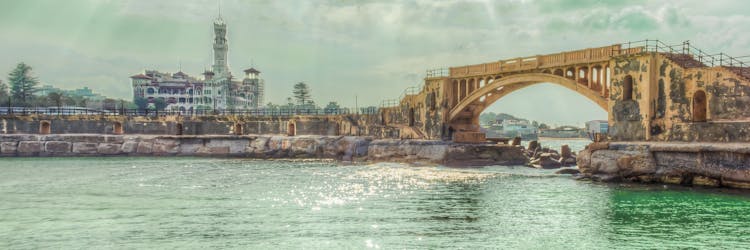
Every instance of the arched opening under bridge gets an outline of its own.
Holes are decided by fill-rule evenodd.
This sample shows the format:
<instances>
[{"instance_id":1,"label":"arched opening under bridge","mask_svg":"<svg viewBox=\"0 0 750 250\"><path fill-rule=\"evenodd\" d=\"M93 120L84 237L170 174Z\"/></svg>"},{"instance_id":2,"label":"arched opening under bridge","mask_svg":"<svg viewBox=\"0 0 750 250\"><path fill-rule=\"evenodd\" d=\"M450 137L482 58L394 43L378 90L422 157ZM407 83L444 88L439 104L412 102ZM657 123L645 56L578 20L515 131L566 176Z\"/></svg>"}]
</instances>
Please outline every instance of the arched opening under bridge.
<instances>
[{"instance_id":1,"label":"arched opening under bridge","mask_svg":"<svg viewBox=\"0 0 750 250\"><path fill-rule=\"evenodd\" d=\"M514 75L501 78L472 93L452 108L447 117L449 128L456 131L479 132L483 130L480 123L480 114L486 110L496 112L502 110L512 114L517 114L522 118L544 122L555 116L567 116L575 119L558 119L561 126L565 123L577 123L571 125L582 126L587 120L607 119L607 101L606 94L599 89L593 89L579 83L575 80L567 77L553 74L537 73ZM510 96L506 101L502 101L506 96ZM574 120L578 122L569 122Z\"/></svg>"}]
</instances>

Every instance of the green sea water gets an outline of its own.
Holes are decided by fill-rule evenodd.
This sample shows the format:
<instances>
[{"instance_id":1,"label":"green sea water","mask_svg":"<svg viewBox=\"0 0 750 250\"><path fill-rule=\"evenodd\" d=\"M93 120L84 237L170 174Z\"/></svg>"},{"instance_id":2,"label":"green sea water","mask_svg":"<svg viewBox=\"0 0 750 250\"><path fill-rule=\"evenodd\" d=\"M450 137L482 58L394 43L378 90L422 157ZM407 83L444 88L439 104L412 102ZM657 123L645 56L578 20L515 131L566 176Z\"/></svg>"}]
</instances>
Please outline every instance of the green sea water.
<instances>
[{"instance_id":1,"label":"green sea water","mask_svg":"<svg viewBox=\"0 0 750 250\"><path fill-rule=\"evenodd\" d=\"M509 249L750 249L750 195L741 191L689 188L658 185L644 186L592 183L553 174L554 170L540 170L523 167L496 166L479 168L416 167L399 164L345 165L327 161L279 161L197 158L13 158L0 160L0 249L215 249L226 248L249 249L409 249L419 248L476 249L494 248Z\"/></svg>"}]
</instances>

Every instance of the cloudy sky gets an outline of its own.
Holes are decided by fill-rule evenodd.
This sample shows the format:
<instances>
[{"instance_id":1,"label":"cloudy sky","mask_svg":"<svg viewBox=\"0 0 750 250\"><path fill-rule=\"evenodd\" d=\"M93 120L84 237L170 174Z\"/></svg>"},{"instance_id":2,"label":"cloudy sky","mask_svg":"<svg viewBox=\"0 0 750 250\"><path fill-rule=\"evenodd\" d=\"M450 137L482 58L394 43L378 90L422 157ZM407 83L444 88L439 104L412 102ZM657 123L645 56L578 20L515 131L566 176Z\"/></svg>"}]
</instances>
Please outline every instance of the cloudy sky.
<instances>
[{"instance_id":1,"label":"cloudy sky","mask_svg":"<svg viewBox=\"0 0 750 250\"><path fill-rule=\"evenodd\" d=\"M378 105L381 100L397 97L407 87L420 84L427 69L470 64L647 39L658 39L673 43L689 40L696 46L711 52L724 52L737 56L750 54L750 18L747 14L750 5L747 1L713 0L709 3L702 0L630 1L618 0L418 0L386 1L222 0L222 14L229 27L230 65L236 76L252 65L262 71L267 85L267 101L281 103L290 95L294 82L305 81L312 87L314 98L319 104L335 101L353 107L356 94L360 106ZM196 75L211 65L212 21L218 14L218 0L0 0L0 72L4 79L17 62L29 63L42 82L65 88L88 86L98 92L117 98L131 98L129 76L148 68L177 72L180 62L185 73ZM555 85L543 84L521 90L497 102L489 110L508 113L557 124L579 124L586 120L607 118L605 112L586 99Z\"/></svg>"}]
</instances>

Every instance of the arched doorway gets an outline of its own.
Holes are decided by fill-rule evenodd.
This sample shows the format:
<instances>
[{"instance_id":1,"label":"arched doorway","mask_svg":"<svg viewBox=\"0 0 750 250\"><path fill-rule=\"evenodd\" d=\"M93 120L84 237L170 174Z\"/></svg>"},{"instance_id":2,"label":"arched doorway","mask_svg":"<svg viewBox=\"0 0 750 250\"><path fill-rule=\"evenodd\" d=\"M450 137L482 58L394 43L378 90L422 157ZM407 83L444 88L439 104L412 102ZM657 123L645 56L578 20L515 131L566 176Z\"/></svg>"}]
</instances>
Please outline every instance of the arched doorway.
<instances>
[{"instance_id":1,"label":"arched doorway","mask_svg":"<svg viewBox=\"0 0 750 250\"><path fill-rule=\"evenodd\" d=\"M707 121L707 97L705 92L701 90L694 92L693 99L693 122L703 122Z\"/></svg>"},{"instance_id":2,"label":"arched doorway","mask_svg":"<svg viewBox=\"0 0 750 250\"><path fill-rule=\"evenodd\" d=\"M408 114L409 120L409 126L414 126L415 122L415 112L414 108L410 108L409 111L409 116Z\"/></svg>"},{"instance_id":3,"label":"arched doorway","mask_svg":"<svg viewBox=\"0 0 750 250\"><path fill-rule=\"evenodd\" d=\"M51 132L51 123L48 121L42 121L40 122L40 126L39 133L42 134L50 134Z\"/></svg>"},{"instance_id":4,"label":"arched doorway","mask_svg":"<svg viewBox=\"0 0 750 250\"><path fill-rule=\"evenodd\" d=\"M296 130L296 126L295 122L291 121L290 121L287 126L287 136L296 136L297 131Z\"/></svg>"},{"instance_id":5,"label":"arched doorway","mask_svg":"<svg viewBox=\"0 0 750 250\"><path fill-rule=\"evenodd\" d=\"M183 135L183 124L181 123L177 123L176 126L176 135Z\"/></svg>"},{"instance_id":6,"label":"arched doorway","mask_svg":"<svg viewBox=\"0 0 750 250\"><path fill-rule=\"evenodd\" d=\"M113 125L113 133L119 135L119 134L123 134L123 128L121 123L119 122L114 122Z\"/></svg>"},{"instance_id":7,"label":"arched doorway","mask_svg":"<svg viewBox=\"0 0 750 250\"><path fill-rule=\"evenodd\" d=\"M625 77L623 81L622 90L623 90L622 95L622 100L625 101L632 100L633 88L633 77L629 75L625 76Z\"/></svg>"},{"instance_id":8,"label":"arched doorway","mask_svg":"<svg viewBox=\"0 0 750 250\"><path fill-rule=\"evenodd\" d=\"M235 135L243 135L243 125L240 123L235 123L234 126L233 131Z\"/></svg>"}]
</instances>

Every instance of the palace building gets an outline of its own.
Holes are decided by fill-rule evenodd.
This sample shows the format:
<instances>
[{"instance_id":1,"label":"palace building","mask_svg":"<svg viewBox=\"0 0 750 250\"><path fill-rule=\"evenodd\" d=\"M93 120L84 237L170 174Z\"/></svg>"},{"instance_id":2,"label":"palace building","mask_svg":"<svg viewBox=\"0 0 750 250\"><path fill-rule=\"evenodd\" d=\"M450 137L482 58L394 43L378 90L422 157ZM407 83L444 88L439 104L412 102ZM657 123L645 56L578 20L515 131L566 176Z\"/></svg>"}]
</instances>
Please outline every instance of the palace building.
<instances>
[{"instance_id":1,"label":"palace building","mask_svg":"<svg viewBox=\"0 0 750 250\"><path fill-rule=\"evenodd\" d=\"M263 105L264 89L264 80L259 76L261 72L254 68L244 69L244 79L235 79L231 72L227 60L228 52L227 25L220 16L214 23L213 27L215 36L213 46L214 61L211 70L204 71L201 78L190 76L180 70L176 73L166 73L153 70L146 70L139 74L131 76L134 101L140 97L148 100L149 105L153 106L158 99L162 99L167 104L166 109L171 110L190 111L200 109L206 110L221 109L237 109L242 110L255 109Z\"/></svg>"}]
</instances>

